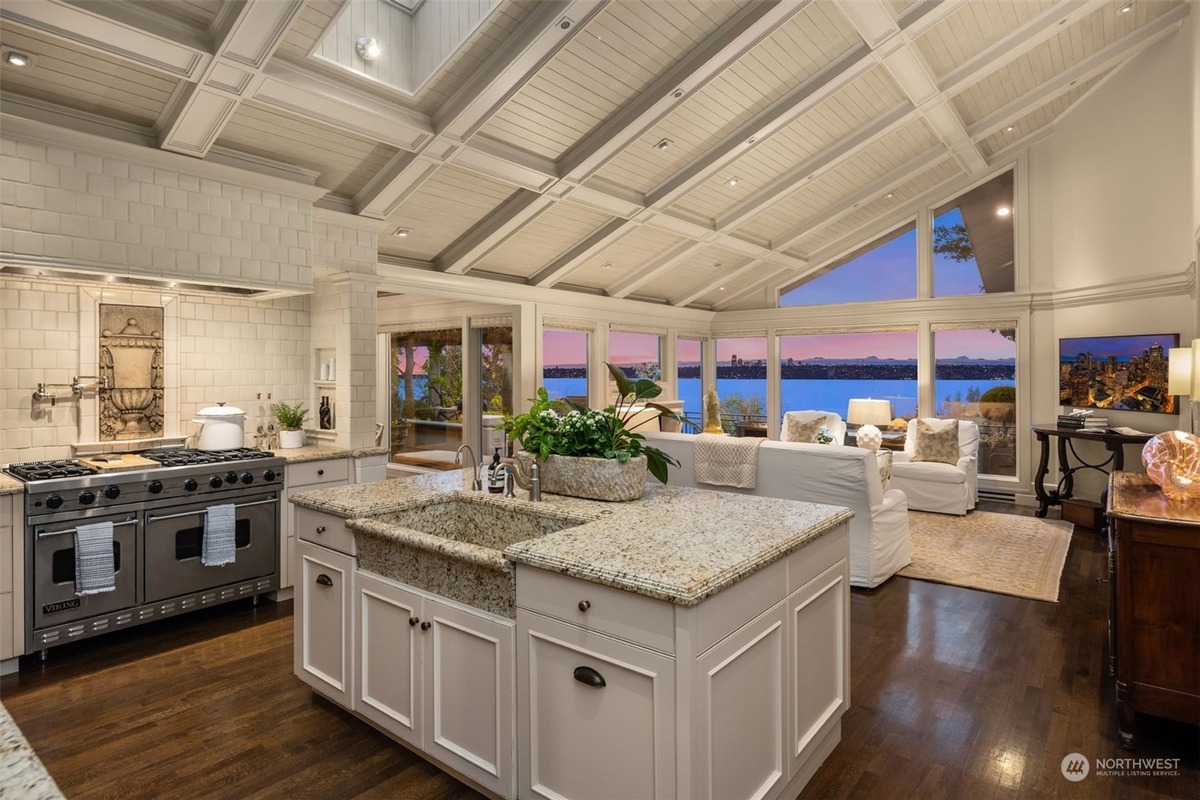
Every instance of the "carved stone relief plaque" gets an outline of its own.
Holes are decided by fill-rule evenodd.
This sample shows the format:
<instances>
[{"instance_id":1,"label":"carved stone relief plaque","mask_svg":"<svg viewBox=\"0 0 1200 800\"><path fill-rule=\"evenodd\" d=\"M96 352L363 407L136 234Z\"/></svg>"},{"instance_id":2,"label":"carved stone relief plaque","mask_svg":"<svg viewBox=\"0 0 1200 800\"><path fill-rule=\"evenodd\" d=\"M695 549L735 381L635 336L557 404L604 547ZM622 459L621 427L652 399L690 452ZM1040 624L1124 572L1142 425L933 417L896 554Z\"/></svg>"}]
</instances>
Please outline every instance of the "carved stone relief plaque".
<instances>
[{"instance_id":1,"label":"carved stone relief plaque","mask_svg":"<svg viewBox=\"0 0 1200 800\"><path fill-rule=\"evenodd\" d=\"M99 305L100 335L100 375L107 379L107 388L98 391L100 410L100 440L105 441L157 437L163 434L164 411L163 392L164 368L163 309L158 307L106 304Z\"/></svg>"}]
</instances>

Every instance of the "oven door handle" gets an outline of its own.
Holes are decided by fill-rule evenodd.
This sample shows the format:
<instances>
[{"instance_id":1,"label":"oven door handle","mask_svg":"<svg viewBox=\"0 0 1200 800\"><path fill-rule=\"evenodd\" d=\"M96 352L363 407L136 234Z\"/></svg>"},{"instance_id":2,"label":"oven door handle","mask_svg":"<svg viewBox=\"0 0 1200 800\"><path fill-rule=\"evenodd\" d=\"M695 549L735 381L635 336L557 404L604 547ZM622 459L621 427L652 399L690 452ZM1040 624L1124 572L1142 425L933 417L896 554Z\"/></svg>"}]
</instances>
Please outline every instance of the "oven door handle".
<instances>
[{"instance_id":1,"label":"oven door handle","mask_svg":"<svg viewBox=\"0 0 1200 800\"><path fill-rule=\"evenodd\" d=\"M70 528L62 530L52 531L41 529L36 529L36 535L39 540L50 537L67 534L72 534L77 532L78 528ZM131 525L136 525L138 521L136 518L113 523L113 528Z\"/></svg>"},{"instance_id":2,"label":"oven door handle","mask_svg":"<svg viewBox=\"0 0 1200 800\"><path fill-rule=\"evenodd\" d=\"M147 522L152 522L198 515L207 515L207 508L194 511L159 516L155 515L147 515ZM240 504L234 504L234 509L239 509L268 504L273 504L278 503L278 498L274 497L269 499L255 502Z\"/></svg>"}]
</instances>

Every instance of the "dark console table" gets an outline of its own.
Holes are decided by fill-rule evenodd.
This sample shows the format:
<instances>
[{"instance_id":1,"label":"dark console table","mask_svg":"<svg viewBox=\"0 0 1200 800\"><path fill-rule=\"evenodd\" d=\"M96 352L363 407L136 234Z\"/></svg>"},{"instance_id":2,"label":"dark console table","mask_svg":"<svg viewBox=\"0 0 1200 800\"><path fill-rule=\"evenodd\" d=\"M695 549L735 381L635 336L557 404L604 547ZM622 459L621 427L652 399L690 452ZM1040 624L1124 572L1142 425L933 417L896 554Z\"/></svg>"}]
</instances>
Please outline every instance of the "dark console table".
<instances>
[{"instance_id":1,"label":"dark console table","mask_svg":"<svg viewBox=\"0 0 1200 800\"><path fill-rule=\"evenodd\" d=\"M1040 458L1034 482L1035 493L1039 501L1039 506L1035 516L1046 517L1050 505L1060 505L1062 501L1072 497L1074 477L1075 472L1086 469L1093 469L1106 474L1124 469L1124 444L1134 444L1142 447L1154 434L1124 435L1094 430L1061 428L1054 425L1035 425L1031 427L1040 445ZM1074 440L1101 442L1109 453L1108 459L1099 463L1091 463L1080 457L1074 447ZM1056 437L1059 466L1062 475L1055 490L1047 491L1044 485L1049 466L1050 440ZM1068 456L1072 456L1077 463L1073 466ZM1106 498L1101 498L1102 507Z\"/></svg>"}]
</instances>

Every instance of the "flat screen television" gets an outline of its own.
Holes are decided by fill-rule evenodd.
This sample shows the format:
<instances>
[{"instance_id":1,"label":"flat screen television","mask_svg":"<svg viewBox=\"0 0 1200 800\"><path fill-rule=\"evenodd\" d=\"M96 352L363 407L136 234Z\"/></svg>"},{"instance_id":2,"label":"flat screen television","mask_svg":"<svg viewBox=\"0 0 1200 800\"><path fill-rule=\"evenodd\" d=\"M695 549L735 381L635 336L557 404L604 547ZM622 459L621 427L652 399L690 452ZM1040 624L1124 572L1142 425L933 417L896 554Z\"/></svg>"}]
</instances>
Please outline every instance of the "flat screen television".
<instances>
[{"instance_id":1,"label":"flat screen television","mask_svg":"<svg viewBox=\"0 0 1200 800\"><path fill-rule=\"evenodd\" d=\"M1180 334L1153 334L1059 339L1060 405L1069 407L1173 414L1178 413L1178 398L1168 393L1168 349L1179 346Z\"/></svg>"}]
</instances>

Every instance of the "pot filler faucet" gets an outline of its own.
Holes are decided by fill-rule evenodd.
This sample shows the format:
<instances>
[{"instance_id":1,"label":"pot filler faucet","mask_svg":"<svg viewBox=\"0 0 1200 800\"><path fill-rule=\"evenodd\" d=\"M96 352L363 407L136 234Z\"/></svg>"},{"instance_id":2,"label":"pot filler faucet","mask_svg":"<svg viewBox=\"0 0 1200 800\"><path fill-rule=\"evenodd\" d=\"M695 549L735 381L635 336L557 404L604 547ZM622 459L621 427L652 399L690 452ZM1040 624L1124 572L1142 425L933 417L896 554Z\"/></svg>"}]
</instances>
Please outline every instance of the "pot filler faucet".
<instances>
[{"instance_id":1,"label":"pot filler faucet","mask_svg":"<svg viewBox=\"0 0 1200 800\"><path fill-rule=\"evenodd\" d=\"M472 477L472 490L477 491L483 491L482 482L479 476L479 463L473 451L469 445L463 444L456 450L454 463L458 465L462 464L461 459L462 451L465 450L470 457L470 466Z\"/></svg>"}]
</instances>

